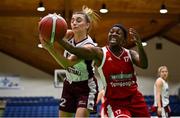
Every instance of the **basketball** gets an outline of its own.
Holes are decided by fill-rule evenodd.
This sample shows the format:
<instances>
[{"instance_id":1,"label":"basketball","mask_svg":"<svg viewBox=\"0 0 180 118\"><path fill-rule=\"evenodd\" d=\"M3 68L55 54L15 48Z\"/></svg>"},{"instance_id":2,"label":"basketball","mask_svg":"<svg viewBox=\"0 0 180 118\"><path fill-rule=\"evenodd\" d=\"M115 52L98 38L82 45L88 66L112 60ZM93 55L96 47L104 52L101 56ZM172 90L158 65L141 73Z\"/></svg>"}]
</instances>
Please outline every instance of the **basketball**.
<instances>
[{"instance_id":1,"label":"basketball","mask_svg":"<svg viewBox=\"0 0 180 118\"><path fill-rule=\"evenodd\" d=\"M64 18L59 15L55 14L49 14L45 16L40 20L39 25L39 32L41 36L43 39L44 40L48 42L52 43L55 41L53 40L58 40L63 38L65 35L68 27L66 22Z\"/></svg>"}]
</instances>

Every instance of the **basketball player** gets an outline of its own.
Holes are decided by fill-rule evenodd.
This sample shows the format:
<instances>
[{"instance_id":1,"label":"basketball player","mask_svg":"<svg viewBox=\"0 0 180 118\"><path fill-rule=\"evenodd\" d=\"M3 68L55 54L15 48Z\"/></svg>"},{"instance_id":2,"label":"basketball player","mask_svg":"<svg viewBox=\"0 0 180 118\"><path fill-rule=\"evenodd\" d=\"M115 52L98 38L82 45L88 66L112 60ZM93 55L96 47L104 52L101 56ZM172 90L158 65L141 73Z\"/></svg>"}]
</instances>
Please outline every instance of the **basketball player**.
<instances>
[{"instance_id":1,"label":"basketball player","mask_svg":"<svg viewBox=\"0 0 180 118\"><path fill-rule=\"evenodd\" d=\"M167 80L168 78L168 68L165 66L160 66L158 69L158 78L157 78L155 83L154 86L154 105L156 108L157 115L160 117L169 117L170 115L170 110L171 112L169 105L169 89Z\"/></svg>"},{"instance_id":2,"label":"basketball player","mask_svg":"<svg viewBox=\"0 0 180 118\"><path fill-rule=\"evenodd\" d=\"M56 41L53 46L44 40L43 40L41 36L40 35L41 44L42 43L44 48L51 54L60 65L66 69L66 77L63 84L63 90L59 106L60 112L59 116L62 117L88 117L90 113L90 111L94 111L96 107L96 102L98 90L97 83L97 81L94 76L92 64L92 60L86 60L82 59L71 53L65 50L64 55L64 56L61 54L62 50L60 46ZM98 17L96 13L91 9L85 6L83 6L83 10L78 12L74 12L71 19L71 27L73 32L72 35L67 40L70 44L76 47L82 47L86 48L93 47L96 45L88 34L91 27L95 24L98 19Z\"/></svg>"},{"instance_id":3,"label":"basketball player","mask_svg":"<svg viewBox=\"0 0 180 118\"><path fill-rule=\"evenodd\" d=\"M93 58L98 69L105 88L105 96L107 100L105 102L105 111L109 118L110 117L149 117L150 115L147 108L143 95L138 91L138 87L134 70L133 65L134 64L139 67L145 70L148 66L148 62L146 54L144 50L141 42L140 37L134 29L132 28L128 29L131 36L131 40L134 41L138 49L138 52L134 50L129 50L125 48L124 47L127 42L127 33L128 31L123 26L119 24L114 24L116 25L113 25L108 34L108 45L101 48L97 47L85 48L87 49L80 47L76 47L66 42L66 36L63 40L59 40L59 44L63 46L65 49L81 58L92 60Z\"/></svg>"}]
</instances>

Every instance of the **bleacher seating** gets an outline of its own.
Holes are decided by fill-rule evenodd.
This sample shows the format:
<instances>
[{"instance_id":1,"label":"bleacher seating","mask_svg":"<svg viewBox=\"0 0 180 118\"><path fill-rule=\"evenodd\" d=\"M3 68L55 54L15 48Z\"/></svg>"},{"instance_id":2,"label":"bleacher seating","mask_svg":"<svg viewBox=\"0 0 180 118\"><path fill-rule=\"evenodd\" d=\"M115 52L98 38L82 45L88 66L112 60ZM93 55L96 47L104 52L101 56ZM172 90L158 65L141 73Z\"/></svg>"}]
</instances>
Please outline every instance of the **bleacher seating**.
<instances>
[{"instance_id":1,"label":"bleacher seating","mask_svg":"<svg viewBox=\"0 0 180 118\"><path fill-rule=\"evenodd\" d=\"M180 116L180 98L176 95L172 95L174 96L170 96L169 100L170 99L171 116Z\"/></svg>"},{"instance_id":2,"label":"bleacher seating","mask_svg":"<svg viewBox=\"0 0 180 118\"><path fill-rule=\"evenodd\" d=\"M54 98L55 97L48 97L44 96L46 97L0 97L0 100L6 100L6 105L3 113L3 117L58 117L59 109L58 110L59 100ZM172 112L171 111L171 116L180 116L180 99L178 96L174 95L175 96L170 96L170 105ZM149 96L145 96L145 100L147 104L149 109L153 104L154 100L154 96L150 95ZM99 117L100 107L101 104L98 104L97 108L97 112L92 113L90 116L91 117ZM153 116L155 116L154 112L150 114Z\"/></svg>"},{"instance_id":3,"label":"bleacher seating","mask_svg":"<svg viewBox=\"0 0 180 118\"><path fill-rule=\"evenodd\" d=\"M3 117L58 117L58 112L59 110L58 106L59 100L55 99L52 97L5 97L2 99L7 99L7 101L5 109L3 115Z\"/></svg>"}]
</instances>

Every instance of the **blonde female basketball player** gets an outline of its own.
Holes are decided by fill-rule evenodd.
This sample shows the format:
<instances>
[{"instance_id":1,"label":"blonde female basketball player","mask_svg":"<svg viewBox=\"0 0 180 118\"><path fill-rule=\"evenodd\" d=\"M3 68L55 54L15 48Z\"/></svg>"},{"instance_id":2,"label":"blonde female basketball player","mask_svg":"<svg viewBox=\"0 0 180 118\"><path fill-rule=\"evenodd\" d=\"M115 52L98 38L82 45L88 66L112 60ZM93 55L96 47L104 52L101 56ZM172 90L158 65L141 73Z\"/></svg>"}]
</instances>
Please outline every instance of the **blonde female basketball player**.
<instances>
[{"instance_id":1,"label":"blonde female basketball player","mask_svg":"<svg viewBox=\"0 0 180 118\"><path fill-rule=\"evenodd\" d=\"M160 117L169 117L170 113L169 100L169 89L167 80L168 78L168 68L165 66L160 66L158 69L158 77L154 85L154 105L156 108L157 115Z\"/></svg>"},{"instance_id":2,"label":"blonde female basketball player","mask_svg":"<svg viewBox=\"0 0 180 118\"><path fill-rule=\"evenodd\" d=\"M91 111L95 110L96 106L96 102L97 96L98 91L97 82L94 76L92 64L92 60L85 60L78 57L73 54L72 54L65 50L64 55L63 57L61 53L62 51L60 45L56 42L55 41L53 46L52 46L47 42L40 37L41 43L43 44L44 48L48 50L48 51L55 59L60 65L66 69L66 77L63 84L63 90L62 95L60 101L61 101L59 107L60 113L60 117L73 117L75 112L75 117L88 117ZM98 17L96 13L91 9L85 6L84 5L82 11L76 12L73 13L71 20L71 27L74 35L72 35L67 39L70 44L76 47L82 47L86 48L93 47L96 45L88 34L91 27L95 24L98 19Z\"/></svg>"}]
</instances>

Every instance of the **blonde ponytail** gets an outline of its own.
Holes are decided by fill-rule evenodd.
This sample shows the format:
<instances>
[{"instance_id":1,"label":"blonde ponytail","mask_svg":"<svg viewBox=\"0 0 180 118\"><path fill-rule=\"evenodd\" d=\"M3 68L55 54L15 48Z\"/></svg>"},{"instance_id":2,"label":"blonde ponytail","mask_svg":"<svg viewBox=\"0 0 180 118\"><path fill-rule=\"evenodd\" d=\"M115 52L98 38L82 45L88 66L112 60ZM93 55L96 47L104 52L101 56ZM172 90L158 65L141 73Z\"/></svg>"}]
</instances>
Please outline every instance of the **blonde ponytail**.
<instances>
[{"instance_id":1,"label":"blonde ponytail","mask_svg":"<svg viewBox=\"0 0 180 118\"><path fill-rule=\"evenodd\" d=\"M90 30L92 27L96 27L97 26L99 21L100 21L100 16L93 10L84 5L83 4L82 10L88 17L91 24Z\"/></svg>"}]
</instances>

